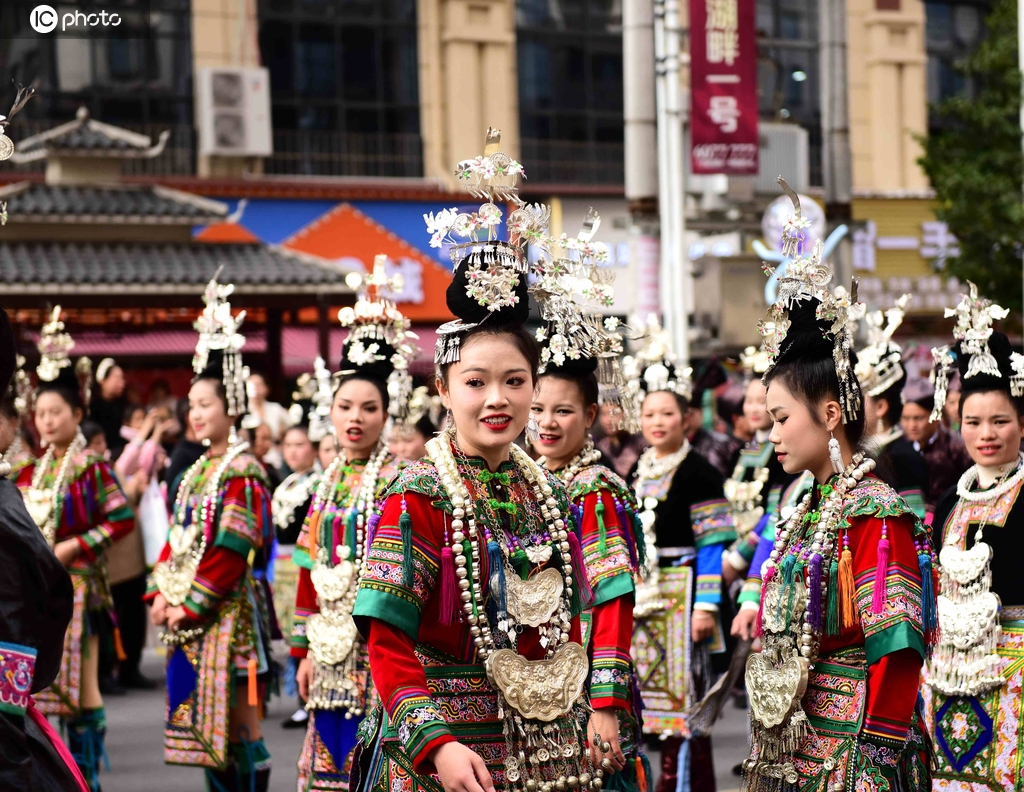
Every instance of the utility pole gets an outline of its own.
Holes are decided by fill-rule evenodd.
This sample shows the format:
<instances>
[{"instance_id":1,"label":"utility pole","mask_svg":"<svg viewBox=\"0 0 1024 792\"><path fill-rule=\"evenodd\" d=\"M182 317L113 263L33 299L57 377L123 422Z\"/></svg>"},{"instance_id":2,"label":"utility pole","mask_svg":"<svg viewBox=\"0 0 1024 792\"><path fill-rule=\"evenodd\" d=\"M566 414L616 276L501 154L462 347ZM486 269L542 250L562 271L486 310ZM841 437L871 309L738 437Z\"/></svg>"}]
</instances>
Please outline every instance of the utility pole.
<instances>
[{"instance_id":1,"label":"utility pole","mask_svg":"<svg viewBox=\"0 0 1024 792\"><path fill-rule=\"evenodd\" d=\"M1018 46L1019 68L1022 74L1022 84L1020 114L1020 125L1022 133L1022 153L1024 153L1024 0L1018 0ZM1024 273L1022 273L1022 299L1024 299ZM1024 303L1022 303L1022 324L1024 324ZM1021 189L1024 190L1024 184Z\"/></svg>"},{"instance_id":2,"label":"utility pole","mask_svg":"<svg viewBox=\"0 0 1024 792\"><path fill-rule=\"evenodd\" d=\"M661 225L661 298L665 329L669 332L679 365L686 366L689 362L689 264L686 251L684 161L682 125L683 121L680 98L680 41L679 0L654 0L654 29L656 84L656 102L659 178L659 209Z\"/></svg>"},{"instance_id":3,"label":"utility pole","mask_svg":"<svg viewBox=\"0 0 1024 792\"><path fill-rule=\"evenodd\" d=\"M822 154L823 180L829 233L837 226L851 221L852 173L849 128L847 61L846 0L818 0L821 40L819 57L820 69L820 97L823 141ZM853 274L851 233L838 244L835 268L839 283L849 290Z\"/></svg>"}]
</instances>

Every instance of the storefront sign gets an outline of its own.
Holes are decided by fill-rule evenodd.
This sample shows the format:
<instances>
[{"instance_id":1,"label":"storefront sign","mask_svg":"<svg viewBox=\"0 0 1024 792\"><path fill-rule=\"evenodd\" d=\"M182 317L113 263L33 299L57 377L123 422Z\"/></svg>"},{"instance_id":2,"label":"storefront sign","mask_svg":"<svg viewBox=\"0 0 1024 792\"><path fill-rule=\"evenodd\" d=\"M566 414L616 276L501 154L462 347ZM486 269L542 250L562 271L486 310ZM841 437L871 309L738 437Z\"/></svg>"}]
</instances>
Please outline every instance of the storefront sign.
<instances>
[{"instance_id":1,"label":"storefront sign","mask_svg":"<svg viewBox=\"0 0 1024 792\"><path fill-rule=\"evenodd\" d=\"M757 50L755 35L755 0L690 0L691 53L692 131L691 166L694 174L719 174L748 175L758 173L758 110L756 78Z\"/></svg>"}]
</instances>

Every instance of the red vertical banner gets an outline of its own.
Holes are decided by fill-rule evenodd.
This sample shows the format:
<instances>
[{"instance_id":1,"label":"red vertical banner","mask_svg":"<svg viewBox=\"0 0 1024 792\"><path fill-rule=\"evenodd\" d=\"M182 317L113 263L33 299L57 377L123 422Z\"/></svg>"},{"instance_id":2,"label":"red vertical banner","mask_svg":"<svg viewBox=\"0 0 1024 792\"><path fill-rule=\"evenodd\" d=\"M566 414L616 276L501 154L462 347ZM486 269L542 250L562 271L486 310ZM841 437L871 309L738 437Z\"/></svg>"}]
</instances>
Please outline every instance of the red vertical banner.
<instances>
[{"instance_id":1,"label":"red vertical banner","mask_svg":"<svg viewBox=\"0 0 1024 792\"><path fill-rule=\"evenodd\" d=\"M758 173L757 47L755 33L755 0L689 0L691 73L691 165L692 173L746 175Z\"/></svg>"}]
</instances>

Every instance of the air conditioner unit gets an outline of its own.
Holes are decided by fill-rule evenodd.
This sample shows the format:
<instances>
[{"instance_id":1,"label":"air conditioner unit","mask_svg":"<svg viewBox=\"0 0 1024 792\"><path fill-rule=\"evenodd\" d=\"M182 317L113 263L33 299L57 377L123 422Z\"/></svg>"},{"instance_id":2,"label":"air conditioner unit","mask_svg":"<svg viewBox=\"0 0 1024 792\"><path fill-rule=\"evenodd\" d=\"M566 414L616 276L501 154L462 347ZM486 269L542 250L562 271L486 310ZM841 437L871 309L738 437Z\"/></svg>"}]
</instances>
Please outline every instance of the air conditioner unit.
<instances>
[{"instance_id":1,"label":"air conditioner unit","mask_svg":"<svg viewBox=\"0 0 1024 792\"><path fill-rule=\"evenodd\" d=\"M199 69L197 95L198 106L199 154L204 155L235 156L269 156L272 152L269 71L265 68L244 68L208 67Z\"/></svg>"}]
</instances>

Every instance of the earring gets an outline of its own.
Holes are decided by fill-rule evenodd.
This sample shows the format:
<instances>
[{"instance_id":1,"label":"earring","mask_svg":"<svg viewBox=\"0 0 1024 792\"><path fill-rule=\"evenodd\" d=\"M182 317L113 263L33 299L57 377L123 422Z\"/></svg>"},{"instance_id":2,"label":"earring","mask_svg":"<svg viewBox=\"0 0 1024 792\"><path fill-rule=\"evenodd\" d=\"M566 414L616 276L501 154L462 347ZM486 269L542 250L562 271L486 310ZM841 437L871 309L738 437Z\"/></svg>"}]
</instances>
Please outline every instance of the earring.
<instances>
[{"instance_id":1,"label":"earring","mask_svg":"<svg viewBox=\"0 0 1024 792\"><path fill-rule=\"evenodd\" d=\"M539 440L540 433L539 426L536 415L531 412L529 416L525 431L527 442L532 445L536 444Z\"/></svg>"},{"instance_id":2,"label":"earring","mask_svg":"<svg viewBox=\"0 0 1024 792\"><path fill-rule=\"evenodd\" d=\"M450 439L454 440L456 431L453 414L450 408L447 408L445 416L444 432Z\"/></svg>"},{"instance_id":3,"label":"earring","mask_svg":"<svg viewBox=\"0 0 1024 792\"><path fill-rule=\"evenodd\" d=\"M878 417L876 429L876 434L882 435L885 431L885 426L883 420Z\"/></svg>"},{"instance_id":4,"label":"earring","mask_svg":"<svg viewBox=\"0 0 1024 792\"><path fill-rule=\"evenodd\" d=\"M835 473L842 473L845 469L843 462L840 445L830 430L830 439L828 443L828 451L831 464Z\"/></svg>"},{"instance_id":5,"label":"earring","mask_svg":"<svg viewBox=\"0 0 1024 792\"><path fill-rule=\"evenodd\" d=\"M239 439L236 428L234 424L232 424L229 431L229 436L228 441L229 447L236 445L239 441Z\"/></svg>"}]
</instances>

